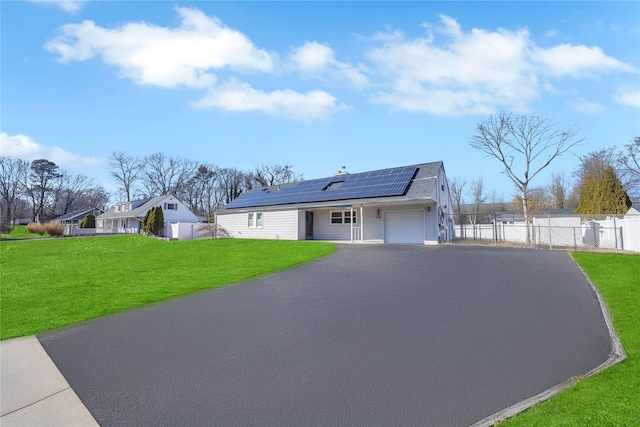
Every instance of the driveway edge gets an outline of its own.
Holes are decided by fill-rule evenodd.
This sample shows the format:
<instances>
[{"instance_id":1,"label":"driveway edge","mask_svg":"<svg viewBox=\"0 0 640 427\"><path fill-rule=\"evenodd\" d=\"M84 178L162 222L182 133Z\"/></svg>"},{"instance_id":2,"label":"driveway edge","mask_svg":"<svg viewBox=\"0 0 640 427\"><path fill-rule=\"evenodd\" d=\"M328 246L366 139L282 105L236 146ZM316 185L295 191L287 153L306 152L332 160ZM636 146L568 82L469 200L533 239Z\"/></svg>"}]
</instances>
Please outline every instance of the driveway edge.
<instances>
[{"instance_id":1,"label":"driveway edge","mask_svg":"<svg viewBox=\"0 0 640 427\"><path fill-rule=\"evenodd\" d=\"M0 389L1 409L0 425L5 426L67 426L71 425L86 426L99 426L96 421L70 386L35 336L27 336L0 342L1 385Z\"/></svg>"},{"instance_id":2,"label":"driveway edge","mask_svg":"<svg viewBox=\"0 0 640 427\"><path fill-rule=\"evenodd\" d=\"M589 278L585 271L581 268L573 258L569 255L586 280L597 300L609 334L611 350L607 359L595 368L584 374L583 378L588 378L625 360L627 356L622 344L615 330L609 309L605 300L601 293ZM503 410L493 414L471 425L470 427L484 427L493 426L555 396L565 389L574 385L578 380L571 378L534 396L519 402Z\"/></svg>"}]
</instances>

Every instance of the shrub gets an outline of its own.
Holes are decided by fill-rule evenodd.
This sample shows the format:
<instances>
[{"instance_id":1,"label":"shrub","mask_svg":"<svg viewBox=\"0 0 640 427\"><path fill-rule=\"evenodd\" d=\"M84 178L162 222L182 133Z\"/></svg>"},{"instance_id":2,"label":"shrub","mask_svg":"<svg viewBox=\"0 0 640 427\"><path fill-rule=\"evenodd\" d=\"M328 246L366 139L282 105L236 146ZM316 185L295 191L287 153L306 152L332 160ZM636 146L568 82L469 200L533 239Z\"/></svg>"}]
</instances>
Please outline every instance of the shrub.
<instances>
[{"instance_id":1,"label":"shrub","mask_svg":"<svg viewBox=\"0 0 640 427\"><path fill-rule=\"evenodd\" d=\"M94 228L96 227L95 216L92 214L87 214L78 224L78 228Z\"/></svg>"},{"instance_id":2,"label":"shrub","mask_svg":"<svg viewBox=\"0 0 640 427\"><path fill-rule=\"evenodd\" d=\"M214 223L204 223L198 227L197 231L204 237L213 239L224 238L229 238L231 237L227 230L218 224Z\"/></svg>"},{"instance_id":3,"label":"shrub","mask_svg":"<svg viewBox=\"0 0 640 427\"><path fill-rule=\"evenodd\" d=\"M5 223L4 221L1 225L0 223L0 233L5 234L10 234L12 230L12 227L10 223Z\"/></svg>"},{"instance_id":4,"label":"shrub","mask_svg":"<svg viewBox=\"0 0 640 427\"><path fill-rule=\"evenodd\" d=\"M60 236L64 234L64 227L61 223L53 222L47 222L49 223L45 223L43 227L45 232L51 236Z\"/></svg>"},{"instance_id":5,"label":"shrub","mask_svg":"<svg viewBox=\"0 0 640 427\"><path fill-rule=\"evenodd\" d=\"M163 211L161 206L157 206L155 212L155 214L153 224L153 234L155 235L159 235L163 232L164 228L164 220Z\"/></svg>"},{"instance_id":6,"label":"shrub","mask_svg":"<svg viewBox=\"0 0 640 427\"><path fill-rule=\"evenodd\" d=\"M154 235L153 229L153 225L155 221L155 217L156 207L151 207L145 216L145 218L143 221L143 230L146 234L150 235Z\"/></svg>"},{"instance_id":7,"label":"shrub","mask_svg":"<svg viewBox=\"0 0 640 427\"><path fill-rule=\"evenodd\" d=\"M146 213L141 223L141 228L143 232L148 233L148 226L150 214L152 209L149 209Z\"/></svg>"},{"instance_id":8,"label":"shrub","mask_svg":"<svg viewBox=\"0 0 640 427\"><path fill-rule=\"evenodd\" d=\"M27 229L30 233L35 234L44 235L45 231L43 224L35 222L32 222L27 224Z\"/></svg>"},{"instance_id":9,"label":"shrub","mask_svg":"<svg viewBox=\"0 0 640 427\"><path fill-rule=\"evenodd\" d=\"M164 227L164 219L162 210L162 206L156 206L149 209L142 222L142 228L145 233L152 235L159 235Z\"/></svg>"}]
</instances>

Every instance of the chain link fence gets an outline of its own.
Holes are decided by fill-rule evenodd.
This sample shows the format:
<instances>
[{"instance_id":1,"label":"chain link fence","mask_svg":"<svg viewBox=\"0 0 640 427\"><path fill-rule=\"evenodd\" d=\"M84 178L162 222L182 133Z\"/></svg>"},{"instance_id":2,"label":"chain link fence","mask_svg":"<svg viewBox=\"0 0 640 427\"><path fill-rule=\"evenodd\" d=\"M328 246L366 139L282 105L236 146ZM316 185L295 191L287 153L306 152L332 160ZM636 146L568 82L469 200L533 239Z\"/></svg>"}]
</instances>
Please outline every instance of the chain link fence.
<instances>
[{"instance_id":1,"label":"chain link fence","mask_svg":"<svg viewBox=\"0 0 640 427\"><path fill-rule=\"evenodd\" d=\"M457 242L474 241L478 243L509 244L518 246L552 250L603 250L640 252L640 215L613 216L609 215L530 215L527 222L523 215L501 212L487 214L454 214L455 234Z\"/></svg>"}]
</instances>

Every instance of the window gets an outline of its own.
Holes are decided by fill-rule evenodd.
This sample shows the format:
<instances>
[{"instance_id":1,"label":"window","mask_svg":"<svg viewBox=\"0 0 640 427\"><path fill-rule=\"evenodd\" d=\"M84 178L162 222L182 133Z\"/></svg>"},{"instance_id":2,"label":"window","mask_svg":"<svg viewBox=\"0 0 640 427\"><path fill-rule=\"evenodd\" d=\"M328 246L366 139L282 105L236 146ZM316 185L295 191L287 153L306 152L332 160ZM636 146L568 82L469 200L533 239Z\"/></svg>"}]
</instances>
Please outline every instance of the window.
<instances>
[{"instance_id":1,"label":"window","mask_svg":"<svg viewBox=\"0 0 640 427\"><path fill-rule=\"evenodd\" d=\"M352 221L355 225L357 221L356 218L356 211L351 211L351 217L350 215L350 211L346 210L341 211L330 211L330 224L350 224Z\"/></svg>"},{"instance_id":2,"label":"window","mask_svg":"<svg viewBox=\"0 0 640 427\"><path fill-rule=\"evenodd\" d=\"M178 210L178 206L177 203L164 203L164 209L167 210L172 210L176 211Z\"/></svg>"},{"instance_id":3,"label":"window","mask_svg":"<svg viewBox=\"0 0 640 427\"><path fill-rule=\"evenodd\" d=\"M248 216L248 227L251 228L262 228L263 226L263 213L249 213Z\"/></svg>"}]
</instances>

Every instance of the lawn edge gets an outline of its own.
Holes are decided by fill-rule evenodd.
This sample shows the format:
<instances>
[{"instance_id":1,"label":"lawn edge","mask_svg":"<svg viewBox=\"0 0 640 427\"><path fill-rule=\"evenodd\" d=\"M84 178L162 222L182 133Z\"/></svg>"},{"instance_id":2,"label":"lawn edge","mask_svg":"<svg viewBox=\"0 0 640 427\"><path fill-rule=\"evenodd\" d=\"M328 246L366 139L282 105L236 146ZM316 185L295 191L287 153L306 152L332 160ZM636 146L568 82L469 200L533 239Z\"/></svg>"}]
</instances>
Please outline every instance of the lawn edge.
<instances>
[{"instance_id":1,"label":"lawn edge","mask_svg":"<svg viewBox=\"0 0 640 427\"><path fill-rule=\"evenodd\" d=\"M589 371L581 377L588 378L625 360L627 355L614 327L610 311L606 302L601 293L590 279L584 270L571 255L567 253L578 269L586 280L598 302L602 314L609 334L611 350L607 359L602 363ZM574 378L569 379L546 390L534 396L530 397L474 423L469 427L484 427L493 426L510 418L557 395L562 391L574 385L578 381Z\"/></svg>"}]
</instances>

